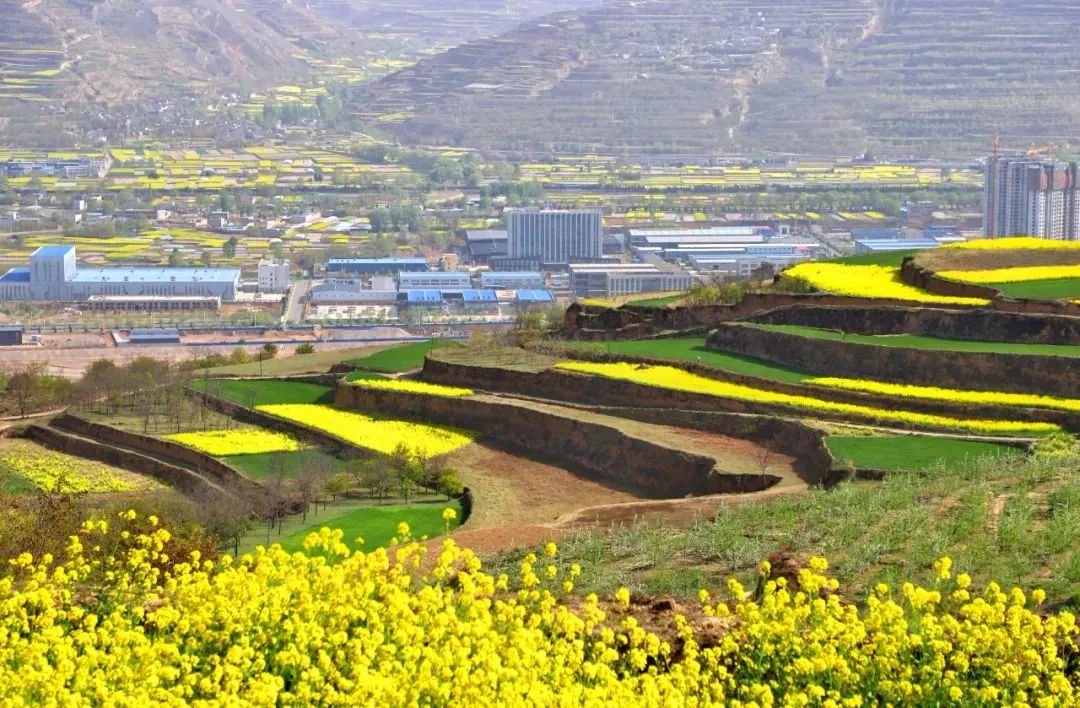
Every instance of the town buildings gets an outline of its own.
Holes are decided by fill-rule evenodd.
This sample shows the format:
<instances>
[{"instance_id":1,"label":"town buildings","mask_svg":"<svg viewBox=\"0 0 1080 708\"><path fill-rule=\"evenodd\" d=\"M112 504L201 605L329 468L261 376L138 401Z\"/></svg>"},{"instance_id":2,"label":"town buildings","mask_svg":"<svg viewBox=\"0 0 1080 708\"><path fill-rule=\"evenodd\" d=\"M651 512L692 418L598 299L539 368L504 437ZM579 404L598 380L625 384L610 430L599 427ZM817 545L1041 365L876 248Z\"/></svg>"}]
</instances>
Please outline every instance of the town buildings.
<instances>
[{"instance_id":1,"label":"town buildings","mask_svg":"<svg viewBox=\"0 0 1080 708\"><path fill-rule=\"evenodd\" d=\"M1078 164L1074 162L1040 161L1032 160L1020 155L991 157L987 162L984 190L984 232L987 237L1030 236L1056 240L1077 240L1080 236L1080 200L1078 196Z\"/></svg>"},{"instance_id":2,"label":"town buildings","mask_svg":"<svg viewBox=\"0 0 1080 708\"><path fill-rule=\"evenodd\" d=\"M567 265L571 263L598 261L602 255L602 211L597 209L562 210L537 209L507 209L505 213L507 225L507 236L509 259L524 262L532 260L538 261L540 265Z\"/></svg>"}]
</instances>

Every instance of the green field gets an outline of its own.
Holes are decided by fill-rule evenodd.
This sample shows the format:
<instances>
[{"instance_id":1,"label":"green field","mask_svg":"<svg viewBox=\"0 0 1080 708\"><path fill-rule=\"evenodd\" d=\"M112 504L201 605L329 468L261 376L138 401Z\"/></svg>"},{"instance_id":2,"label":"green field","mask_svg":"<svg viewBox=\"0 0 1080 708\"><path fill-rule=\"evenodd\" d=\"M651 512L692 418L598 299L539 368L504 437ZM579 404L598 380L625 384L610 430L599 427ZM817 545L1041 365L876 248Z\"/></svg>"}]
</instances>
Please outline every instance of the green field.
<instances>
[{"instance_id":1,"label":"green field","mask_svg":"<svg viewBox=\"0 0 1080 708\"><path fill-rule=\"evenodd\" d=\"M289 479L295 477L300 465L310 463L313 455L323 461L335 473L344 472L347 462L319 450L310 449L293 452L265 453L246 455L223 456L219 459L250 478L258 480L265 480L269 478L272 463L277 459L283 459L285 464L285 478Z\"/></svg>"},{"instance_id":2,"label":"green field","mask_svg":"<svg viewBox=\"0 0 1080 708\"><path fill-rule=\"evenodd\" d=\"M637 340L610 342L601 345L593 343L567 343L572 347L587 349L619 355L647 357L697 363L729 372L790 383L799 383L817 375L751 358L705 348L705 338L673 338L652 340Z\"/></svg>"},{"instance_id":3,"label":"green field","mask_svg":"<svg viewBox=\"0 0 1080 708\"><path fill-rule=\"evenodd\" d=\"M1065 279L1057 279L1004 283L989 283L988 286L999 290L1007 297L1027 299L1046 300L1080 298L1080 278L1067 278Z\"/></svg>"},{"instance_id":4,"label":"green field","mask_svg":"<svg viewBox=\"0 0 1080 708\"><path fill-rule=\"evenodd\" d=\"M280 354L276 357L262 362L254 362L216 367L210 370L212 376L285 376L318 373L325 373L331 366L346 360L368 355L378 350L376 346L358 348L329 350L320 350L310 354L285 356Z\"/></svg>"},{"instance_id":5,"label":"green field","mask_svg":"<svg viewBox=\"0 0 1080 708\"><path fill-rule=\"evenodd\" d=\"M624 304L643 307L665 307L678 301L686 297L686 293L681 293L662 297L648 298L637 300L630 300Z\"/></svg>"},{"instance_id":6,"label":"green field","mask_svg":"<svg viewBox=\"0 0 1080 708\"><path fill-rule=\"evenodd\" d=\"M194 380L192 387L200 391L208 392L244 406L256 406L278 404L305 403L333 403L334 391L330 387L301 382L270 380L211 380Z\"/></svg>"},{"instance_id":7,"label":"green field","mask_svg":"<svg viewBox=\"0 0 1080 708\"><path fill-rule=\"evenodd\" d=\"M457 344L448 340L432 340L405 344L388 348L370 355L358 358L350 359L346 363L360 368L391 373L399 373L421 368L427 353L433 349L448 346L457 346Z\"/></svg>"},{"instance_id":8,"label":"green field","mask_svg":"<svg viewBox=\"0 0 1080 708\"><path fill-rule=\"evenodd\" d=\"M373 372L358 370L345 376L343 380L347 382L349 381L364 380L387 380L389 377Z\"/></svg>"},{"instance_id":9,"label":"green field","mask_svg":"<svg viewBox=\"0 0 1080 708\"><path fill-rule=\"evenodd\" d=\"M829 262L846 264L851 265L876 265L896 267L900 267L904 258L917 252L916 250L904 250L902 251L897 251L878 253L870 253L847 256L831 259Z\"/></svg>"},{"instance_id":10,"label":"green field","mask_svg":"<svg viewBox=\"0 0 1080 708\"><path fill-rule=\"evenodd\" d=\"M891 471L911 471L923 469L940 464L952 466L979 457L994 455L1018 455L1022 453L1015 448L989 443L928 436L845 436L831 435L825 440L829 450L838 461L850 461L856 468Z\"/></svg>"},{"instance_id":11,"label":"green field","mask_svg":"<svg viewBox=\"0 0 1080 708\"><path fill-rule=\"evenodd\" d=\"M927 350L994 353L1040 356L1080 357L1080 346L1029 344L950 339L919 335L862 335L801 326L789 325L747 324L748 326L770 331L798 335L817 339Z\"/></svg>"},{"instance_id":12,"label":"green field","mask_svg":"<svg viewBox=\"0 0 1080 708\"><path fill-rule=\"evenodd\" d=\"M450 526L451 530L457 526L463 512L457 501L425 501L406 505L375 505L370 502L346 501L331 505L315 514L309 512L306 524L298 515L285 520L284 533L271 532L270 543L280 543L285 550L291 552L303 550L303 541L310 534L326 527L344 531L343 542L353 550L358 549L354 539L364 538L362 550L367 551L386 546L396 534L397 525L401 522L409 523L412 538L435 537L445 533L446 524L441 515L444 509L453 507L458 517ZM266 544L266 530L264 526L254 527L241 544L241 552L253 550L255 546Z\"/></svg>"}]
</instances>

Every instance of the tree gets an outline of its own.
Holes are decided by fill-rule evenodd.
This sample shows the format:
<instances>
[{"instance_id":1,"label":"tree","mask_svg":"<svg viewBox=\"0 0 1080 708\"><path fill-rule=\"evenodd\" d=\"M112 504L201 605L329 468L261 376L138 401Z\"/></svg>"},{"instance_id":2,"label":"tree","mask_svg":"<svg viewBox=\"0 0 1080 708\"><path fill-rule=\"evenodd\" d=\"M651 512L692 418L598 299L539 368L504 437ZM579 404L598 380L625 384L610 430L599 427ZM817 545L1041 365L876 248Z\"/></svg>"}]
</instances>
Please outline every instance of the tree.
<instances>
[{"instance_id":1,"label":"tree","mask_svg":"<svg viewBox=\"0 0 1080 708\"><path fill-rule=\"evenodd\" d=\"M348 466L348 471L359 487L367 489L372 498L377 498L381 503L389 490L392 482L391 474L386 460L381 459L360 459L352 460Z\"/></svg>"},{"instance_id":2,"label":"tree","mask_svg":"<svg viewBox=\"0 0 1080 708\"><path fill-rule=\"evenodd\" d=\"M278 346L272 343L265 343L261 349L260 356L265 359L271 359L275 357L279 350Z\"/></svg>"},{"instance_id":3,"label":"tree","mask_svg":"<svg viewBox=\"0 0 1080 708\"><path fill-rule=\"evenodd\" d=\"M236 237L230 237L222 246L223 256L226 258L235 258L238 242Z\"/></svg>"},{"instance_id":4,"label":"tree","mask_svg":"<svg viewBox=\"0 0 1080 708\"><path fill-rule=\"evenodd\" d=\"M339 496L343 496L347 493L350 482L349 474L338 474L329 478L324 485L325 492L330 495L332 500L336 500Z\"/></svg>"},{"instance_id":5,"label":"tree","mask_svg":"<svg viewBox=\"0 0 1080 708\"><path fill-rule=\"evenodd\" d=\"M37 374L32 370L24 370L12 375L8 382L8 391L16 402L21 417L25 418L35 403L39 392L39 382Z\"/></svg>"},{"instance_id":6,"label":"tree","mask_svg":"<svg viewBox=\"0 0 1080 708\"><path fill-rule=\"evenodd\" d=\"M183 258L178 248L173 248L169 254L168 259L168 263L169 267L178 267L183 265Z\"/></svg>"},{"instance_id":7,"label":"tree","mask_svg":"<svg viewBox=\"0 0 1080 708\"><path fill-rule=\"evenodd\" d=\"M203 250L200 257L202 265L207 268L211 267L213 258L212 252L209 250Z\"/></svg>"},{"instance_id":8,"label":"tree","mask_svg":"<svg viewBox=\"0 0 1080 708\"><path fill-rule=\"evenodd\" d=\"M295 354L300 355L311 354L315 352L315 348L314 344L310 343L303 343L296 347Z\"/></svg>"},{"instance_id":9,"label":"tree","mask_svg":"<svg viewBox=\"0 0 1080 708\"><path fill-rule=\"evenodd\" d=\"M771 465L773 452L771 443L766 442L758 445L754 451L754 459L759 469L761 477L762 489L766 487L766 473Z\"/></svg>"}]
</instances>

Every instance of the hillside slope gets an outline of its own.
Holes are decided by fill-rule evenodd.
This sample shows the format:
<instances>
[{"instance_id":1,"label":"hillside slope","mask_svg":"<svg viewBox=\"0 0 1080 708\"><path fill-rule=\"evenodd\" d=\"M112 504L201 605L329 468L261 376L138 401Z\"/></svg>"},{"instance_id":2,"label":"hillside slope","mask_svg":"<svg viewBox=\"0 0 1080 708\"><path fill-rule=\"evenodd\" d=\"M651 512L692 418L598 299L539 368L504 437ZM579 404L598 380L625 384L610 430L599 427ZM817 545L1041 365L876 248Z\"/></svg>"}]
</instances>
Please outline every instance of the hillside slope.
<instances>
[{"instance_id":1,"label":"hillside slope","mask_svg":"<svg viewBox=\"0 0 1080 708\"><path fill-rule=\"evenodd\" d=\"M1019 3L1000 0L959 0L947 4L928 0L781 0L764 4L747 0L717 0L706 5L696 0L620 0L595 8L555 14L523 25L499 37L459 46L364 88L357 102L374 116L392 114L408 116L394 128L403 139L416 142L465 144L530 155L565 150L643 156L739 153L849 156L869 149L886 156L974 156L986 150L995 131L1009 144L1080 141L1075 97L1080 91L1080 46L1072 40L1080 26L1080 7L1066 0Z\"/></svg>"}]
</instances>

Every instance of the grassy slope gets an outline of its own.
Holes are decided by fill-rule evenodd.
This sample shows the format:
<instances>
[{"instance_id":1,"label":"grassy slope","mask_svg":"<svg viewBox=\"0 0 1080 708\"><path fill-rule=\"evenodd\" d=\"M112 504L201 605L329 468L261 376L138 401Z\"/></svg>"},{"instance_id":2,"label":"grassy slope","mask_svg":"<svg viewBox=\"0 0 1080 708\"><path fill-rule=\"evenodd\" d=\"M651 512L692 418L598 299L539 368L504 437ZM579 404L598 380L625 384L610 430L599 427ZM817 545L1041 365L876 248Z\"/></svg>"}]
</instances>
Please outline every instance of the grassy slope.
<instances>
[{"instance_id":1,"label":"grassy slope","mask_svg":"<svg viewBox=\"0 0 1080 708\"><path fill-rule=\"evenodd\" d=\"M451 345L451 341L441 340L423 342L416 342L388 348L367 356L349 359L347 363L359 367L380 371L395 373L403 372L421 368L426 354L433 349Z\"/></svg>"},{"instance_id":2,"label":"grassy slope","mask_svg":"<svg viewBox=\"0 0 1080 708\"><path fill-rule=\"evenodd\" d=\"M346 462L323 452L316 450L304 450L294 452L225 456L219 459L251 478L258 480L268 479L271 462L277 457L282 457L285 461L285 478L294 478L299 464L310 460L313 454L326 460L335 473L345 471Z\"/></svg>"},{"instance_id":3,"label":"grassy slope","mask_svg":"<svg viewBox=\"0 0 1080 708\"><path fill-rule=\"evenodd\" d=\"M363 347L363 348L317 351L311 354L280 357L262 362L262 374L268 376L285 376L312 373L324 373L334 364L361 356L368 356L378 351L380 347ZM223 366L210 369L211 376L260 376L260 362L252 362L244 364Z\"/></svg>"},{"instance_id":4,"label":"grassy slope","mask_svg":"<svg viewBox=\"0 0 1080 708\"><path fill-rule=\"evenodd\" d=\"M856 468L895 471L924 469L938 464L955 465L963 462L967 459L989 455L1020 454L1015 448L988 443L923 436L889 436L879 437L857 436L834 436L827 437L827 444L835 459L851 461Z\"/></svg>"},{"instance_id":5,"label":"grassy slope","mask_svg":"<svg viewBox=\"0 0 1080 708\"><path fill-rule=\"evenodd\" d=\"M1004 283L990 283L990 287L996 288L1008 297L1044 300L1071 298L1080 298L1080 278L1041 280L1024 282Z\"/></svg>"},{"instance_id":6,"label":"grassy slope","mask_svg":"<svg viewBox=\"0 0 1080 708\"><path fill-rule=\"evenodd\" d=\"M581 563L584 573L575 586L582 592L609 592L624 584L633 590L693 596L699 588L721 588L727 577L736 576L753 589L758 562L774 551L787 550L804 562L811 555L824 555L844 586L858 598L880 581L897 589L902 581L932 582L934 560L945 554L953 558L955 572L970 571L980 583L992 580L1047 589L1050 599L1080 604L1080 551L1075 542L1075 530L1080 527L1080 478L1071 472L1080 462L1077 456L1025 459L986 457L921 473L897 472L878 482L844 482L830 490L814 489L800 495L774 497L766 502L732 506L684 531L651 524L581 533L559 543L560 560ZM521 553L499 559L496 570L515 567Z\"/></svg>"},{"instance_id":7,"label":"grassy slope","mask_svg":"<svg viewBox=\"0 0 1080 708\"><path fill-rule=\"evenodd\" d=\"M445 533L445 521L440 517L445 508L454 508L459 522L462 512L458 502L434 501L425 501L408 505L375 505L370 502L345 501L331 505L317 514L309 513L306 524L299 516L291 517L286 521L283 535L271 532L270 543L279 543L289 552L301 550L303 542L307 535L325 526L334 529L340 529L344 532L342 540L352 549L356 550L355 539L364 538L363 550L368 551L387 545L395 535L398 523L403 522L409 523L411 535L415 538L423 536L434 537ZM266 543L266 528L262 525L253 528L241 544L241 553ZM451 524L451 530L457 525L456 521Z\"/></svg>"},{"instance_id":8,"label":"grassy slope","mask_svg":"<svg viewBox=\"0 0 1080 708\"><path fill-rule=\"evenodd\" d=\"M572 346L580 346L621 355L650 357L680 361L694 362L726 371L792 383L799 383L815 374L773 364L748 357L707 349L704 338L674 338L666 339L610 342L603 345L588 343L568 343Z\"/></svg>"},{"instance_id":9,"label":"grassy slope","mask_svg":"<svg viewBox=\"0 0 1080 708\"><path fill-rule=\"evenodd\" d=\"M754 324L748 325L771 331L781 332L819 339L919 349L998 353L1045 356L1080 357L1080 346L1049 345L991 342L968 340L949 339L918 335L863 335L791 325L776 325Z\"/></svg>"},{"instance_id":10,"label":"grassy slope","mask_svg":"<svg viewBox=\"0 0 1080 708\"><path fill-rule=\"evenodd\" d=\"M244 406L252 405L252 396L254 392L254 406L293 403L333 403L333 388L303 382L264 380L239 380L209 381L197 380L191 385L197 390L208 391Z\"/></svg>"},{"instance_id":11,"label":"grassy slope","mask_svg":"<svg viewBox=\"0 0 1080 708\"><path fill-rule=\"evenodd\" d=\"M644 307L665 307L676 302L686 297L686 293L679 293L673 295L640 299L628 301L624 304Z\"/></svg>"}]
</instances>

